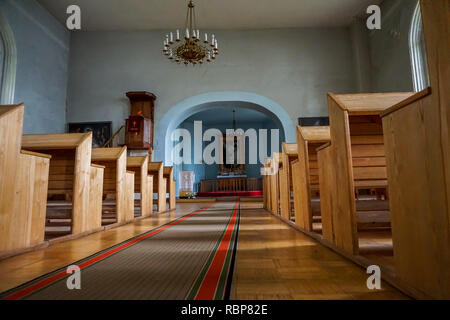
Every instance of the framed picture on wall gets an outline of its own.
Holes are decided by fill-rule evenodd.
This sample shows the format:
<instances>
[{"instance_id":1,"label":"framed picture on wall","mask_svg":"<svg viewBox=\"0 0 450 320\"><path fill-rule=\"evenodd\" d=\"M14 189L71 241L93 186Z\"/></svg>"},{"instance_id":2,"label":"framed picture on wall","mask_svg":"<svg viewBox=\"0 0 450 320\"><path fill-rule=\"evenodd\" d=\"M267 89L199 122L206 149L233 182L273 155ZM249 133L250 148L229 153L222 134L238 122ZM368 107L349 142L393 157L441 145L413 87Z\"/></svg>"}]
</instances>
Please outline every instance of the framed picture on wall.
<instances>
[{"instance_id":1,"label":"framed picture on wall","mask_svg":"<svg viewBox=\"0 0 450 320\"><path fill-rule=\"evenodd\" d=\"M68 123L68 133L78 133L93 132L93 139L92 143L94 148L100 148L104 146L112 136L112 122L87 122L83 123Z\"/></svg>"},{"instance_id":2,"label":"framed picture on wall","mask_svg":"<svg viewBox=\"0 0 450 320\"><path fill-rule=\"evenodd\" d=\"M304 118L299 118L298 121L299 125L302 126L329 126L329 117L306 117Z\"/></svg>"}]
</instances>

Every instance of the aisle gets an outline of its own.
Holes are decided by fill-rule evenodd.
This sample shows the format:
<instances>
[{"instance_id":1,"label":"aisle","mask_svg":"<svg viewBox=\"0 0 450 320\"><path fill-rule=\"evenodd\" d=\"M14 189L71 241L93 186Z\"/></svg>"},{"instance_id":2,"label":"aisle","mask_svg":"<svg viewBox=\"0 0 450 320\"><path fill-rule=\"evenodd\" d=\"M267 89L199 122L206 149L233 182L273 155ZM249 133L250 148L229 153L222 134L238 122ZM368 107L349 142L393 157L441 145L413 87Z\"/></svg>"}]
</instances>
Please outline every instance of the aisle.
<instances>
[{"instance_id":1,"label":"aisle","mask_svg":"<svg viewBox=\"0 0 450 320\"><path fill-rule=\"evenodd\" d=\"M133 238L72 264L81 267L81 290L69 290L66 283L67 277L66 268L62 268L3 294L4 298L18 299L22 298L31 299L133 299L223 299L226 293L239 219L238 203L218 203L203 208L160 227Z\"/></svg>"}]
</instances>

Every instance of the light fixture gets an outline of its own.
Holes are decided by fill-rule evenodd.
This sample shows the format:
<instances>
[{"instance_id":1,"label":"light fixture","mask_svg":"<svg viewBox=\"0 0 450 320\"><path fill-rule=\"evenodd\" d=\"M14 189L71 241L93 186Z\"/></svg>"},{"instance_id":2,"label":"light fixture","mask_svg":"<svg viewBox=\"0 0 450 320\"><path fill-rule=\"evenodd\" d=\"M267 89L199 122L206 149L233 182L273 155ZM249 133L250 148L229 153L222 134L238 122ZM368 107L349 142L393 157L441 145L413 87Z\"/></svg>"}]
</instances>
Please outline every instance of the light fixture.
<instances>
[{"instance_id":1,"label":"light fixture","mask_svg":"<svg viewBox=\"0 0 450 320\"><path fill-rule=\"evenodd\" d=\"M175 33L173 32L168 33L164 40L164 47L163 52L168 58L168 59L178 63L183 63L186 65L192 64L193 65L201 64L214 61L219 53L218 46L218 41L213 33L209 39L207 33L202 37L196 23L195 6L192 0L189 0L185 26L184 40L180 38L180 31L178 28Z\"/></svg>"}]
</instances>

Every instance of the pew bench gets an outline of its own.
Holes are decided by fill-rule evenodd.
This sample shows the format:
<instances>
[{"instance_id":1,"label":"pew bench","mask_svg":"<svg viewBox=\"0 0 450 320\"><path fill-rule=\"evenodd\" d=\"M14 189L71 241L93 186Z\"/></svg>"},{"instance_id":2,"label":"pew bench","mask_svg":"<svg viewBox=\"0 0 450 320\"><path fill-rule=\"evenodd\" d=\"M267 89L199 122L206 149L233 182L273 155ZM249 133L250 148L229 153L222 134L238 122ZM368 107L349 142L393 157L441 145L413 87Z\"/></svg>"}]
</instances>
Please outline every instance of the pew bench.
<instances>
[{"instance_id":1,"label":"pew bench","mask_svg":"<svg viewBox=\"0 0 450 320\"><path fill-rule=\"evenodd\" d=\"M293 191L292 167L292 162L298 159L297 147L297 143L282 143L282 164L283 170L280 174L280 204L281 216L288 220L292 220L296 217L292 215L293 207L292 193Z\"/></svg>"},{"instance_id":2,"label":"pew bench","mask_svg":"<svg viewBox=\"0 0 450 320\"><path fill-rule=\"evenodd\" d=\"M271 192L270 197L271 201L270 210L273 214L280 215L280 178L279 180L280 172L280 165L282 165L281 158L281 154L276 152L275 152L270 160L270 176L269 174L270 192Z\"/></svg>"},{"instance_id":3,"label":"pew bench","mask_svg":"<svg viewBox=\"0 0 450 320\"><path fill-rule=\"evenodd\" d=\"M171 210L175 210L176 208L176 183L174 179L174 168L171 166L165 166L163 169L163 176L166 180L166 193L169 194L169 209Z\"/></svg>"},{"instance_id":4,"label":"pew bench","mask_svg":"<svg viewBox=\"0 0 450 320\"><path fill-rule=\"evenodd\" d=\"M56 134L22 135L22 148L29 151L44 153L51 155L48 183L48 197L46 219L46 228L45 237L49 240L65 236L81 234L100 230L99 218L101 213L98 209L98 204L101 198L101 177L103 173L103 167L91 166L92 133L76 133L72 134Z\"/></svg>"},{"instance_id":5,"label":"pew bench","mask_svg":"<svg viewBox=\"0 0 450 320\"><path fill-rule=\"evenodd\" d=\"M359 254L359 238L363 232L369 232L376 235L376 231L385 232L390 226L389 203L386 163L382 122L380 116L381 112L390 106L412 95L412 93L391 93L351 94L335 95L331 93L328 96L331 144L319 148L318 155L320 170L320 174L324 175L323 184L321 179L320 192L322 201L321 208L322 216L328 220L327 224L332 227L332 232L326 235L326 239L341 249L351 254Z\"/></svg>"},{"instance_id":6,"label":"pew bench","mask_svg":"<svg viewBox=\"0 0 450 320\"><path fill-rule=\"evenodd\" d=\"M320 208L319 183L319 167L317 153L316 149L330 141L330 128L327 126L319 126L305 127L297 126L297 140L298 162L294 163L293 170L294 199L295 217L296 225L309 232L313 231L322 232Z\"/></svg>"},{"instance_id":7,"label":"pew bench","mask_svg":"<svg viewBox=\"0 0 450 320\"><path fill-rule=\"evenodd\" d=\"M164 176L164 169L163 162L149 162L148 167L149 174L153 176L153 194L157 195L156 203L157 207L157 211L155 212L161 213L166 211L167 199L167 180ZM152 200L153 202L153 197Z\"/></svg>"},{"instance_id":8,"label":"pew bench","mask_svg":"<svg viewBox=\"0 0 450 320\"><path fill-rule=\"evenodd\" d=\"M98 165L105 166L103 180L103 196L101 216L103 226L122 224L134 220L134 172L127 171L127 148L125 146L121 148L96 148L92 149L92 162Z\"/></svg>"},{"instance_id":9,"label":"pew bench","mask_svg":"<svg viewBox=\"0 0 450 320\"><path fill-rule=\"evenodd\" d=\"M5 258L34 248L44 244L45 222L48 179L48 175L51 156L43 154L21 150L21 146L24 112L24 104L19 105L0 106L0 140L4 143L0 143L0 258Z\"/></svg>"},{"instance_id":10,"label":"pew bench","mask_svg":"<svg viewBox=\"0 0 450 320\"><path fill-rule=\"evenodd\" d=\"M127 157L127 169L135 173L134 186L134 193L140 195L139 200L135 201L135 217L146 217L152 214L153 205L149 203L153 197L153 177L148 175L148 156L136 156L132 157ZM151 186L149 184L151 179Z\"/></svg>"}]
</instances>

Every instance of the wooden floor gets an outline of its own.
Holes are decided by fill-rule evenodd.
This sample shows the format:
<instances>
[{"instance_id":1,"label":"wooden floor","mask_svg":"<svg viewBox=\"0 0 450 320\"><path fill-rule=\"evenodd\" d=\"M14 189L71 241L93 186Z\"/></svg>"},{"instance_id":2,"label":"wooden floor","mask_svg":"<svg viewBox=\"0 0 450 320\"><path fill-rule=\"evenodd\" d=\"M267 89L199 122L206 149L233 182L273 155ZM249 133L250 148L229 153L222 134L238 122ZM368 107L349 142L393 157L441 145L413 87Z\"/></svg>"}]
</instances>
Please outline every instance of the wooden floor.
<instances>
[{"instance_id":1,"label":"wooden floor","mask_svg":"<svg viewBox=\"0 0 450 320\"><path fill-rule=\"evenodd\" d=\"M262 209L262 203L241 203L241 222L232 289L232 299L400 299L407 298L383 282L381 291L369 291L366 286L367 275L364 270L287 225ZM167 223L176 218L206 206L206 203L178 203L176 212L157 215L117 228L72 241L57 244L45 249L28 253L0 261L0 292L10 289L56 269L63 267L130 238Z\"/></svg>"},{"instance_id":2,"label":"wooden floor","mask_svg":"<svg viewBox=\"0 0 450 320\"><path fill-rule=\"evenodd\" d=\"M366 282L368 276L363 269L357 266L298 231L290 227L280 220L261 209L259 204L242 204L238 248L233 282L232 299L390 299L407 299L400 292L383 282L381 291L373 291L367 289Z\"/></svg>"}]
</instances>

